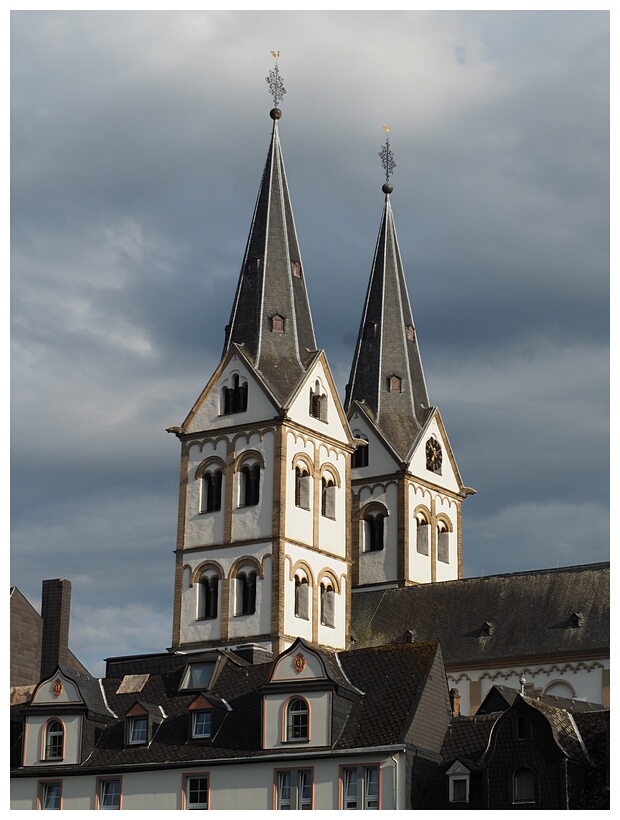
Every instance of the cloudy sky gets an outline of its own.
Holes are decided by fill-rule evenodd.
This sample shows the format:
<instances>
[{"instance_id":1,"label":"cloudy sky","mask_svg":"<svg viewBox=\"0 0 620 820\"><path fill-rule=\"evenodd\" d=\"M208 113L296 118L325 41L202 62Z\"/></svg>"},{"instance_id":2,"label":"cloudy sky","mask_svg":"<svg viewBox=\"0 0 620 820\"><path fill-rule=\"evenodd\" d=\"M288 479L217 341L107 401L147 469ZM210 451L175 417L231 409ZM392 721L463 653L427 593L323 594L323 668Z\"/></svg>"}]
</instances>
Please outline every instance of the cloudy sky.
<instances>
[{"instance_id":1,"label":"cloudy sky","mask_svg":"<svg viewBox=\"0 0 620 820\"><path fill-rule=\"evenodd\" d=\"M105 656L164 650L170 643L180 443L164 429L181 423L218 363L269 139L271 102L265 78L273 65L270 50L281 50L280 69L286 88L280 132L317 337L342 391L347 380L381 214L383 173L378 155L388 123L396 164L392 201L431 401L441 409L464 482L478 491L464 506L464 570L472 576L608 560L609 17L602 12L13 12L11 21L12 257L12 582L38 607L42 579L67 576L73 583L71 647L96 674Z\"/></svg>"}]
</instances>

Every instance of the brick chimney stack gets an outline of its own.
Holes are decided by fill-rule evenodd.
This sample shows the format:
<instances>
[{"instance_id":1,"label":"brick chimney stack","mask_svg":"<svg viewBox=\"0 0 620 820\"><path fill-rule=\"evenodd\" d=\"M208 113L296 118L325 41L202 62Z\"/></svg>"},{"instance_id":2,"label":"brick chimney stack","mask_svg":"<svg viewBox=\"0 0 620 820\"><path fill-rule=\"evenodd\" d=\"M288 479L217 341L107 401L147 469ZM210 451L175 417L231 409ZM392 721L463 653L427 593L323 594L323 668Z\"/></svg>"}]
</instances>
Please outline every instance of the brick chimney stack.
<instances>
[{"instance_id":1,"label":"brick chimney stack","mask_svg":"<svg viewBox=\"0 0 620 820\"><path fill-rule=\"evenodd\" d=\"M453 687L449 692L450 702L451 706L452 714L455 717L460 715L460 699L461 701L459 690Z\"/></svg>"},{"instance_id":2,"label":"brick chimney stack","mask_svg":"<svg viewBox=\"0 0 620 820\"><path fill-rule=\"evenodd\" d=\"M65 579L43 580L42 591L41 615L43 622L43 627L41 657L41 680L51 676L58 665L67 665L69 652L68 645L70 613L71 585L70 581Z\"/></svg>"}]
</instances>

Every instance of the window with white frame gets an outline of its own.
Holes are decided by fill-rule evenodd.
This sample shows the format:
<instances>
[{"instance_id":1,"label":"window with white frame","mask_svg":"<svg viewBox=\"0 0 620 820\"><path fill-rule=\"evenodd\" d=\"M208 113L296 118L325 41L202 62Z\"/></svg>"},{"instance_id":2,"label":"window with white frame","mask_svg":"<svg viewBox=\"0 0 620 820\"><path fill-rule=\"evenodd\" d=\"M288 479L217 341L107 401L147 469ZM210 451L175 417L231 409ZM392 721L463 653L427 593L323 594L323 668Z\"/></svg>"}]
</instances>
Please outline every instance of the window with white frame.
<instances>
[{"instance_id":1,"label":"window with white frame","mask_svg":"<svg viewBox=\"0 0 620 820\"><path fill-rule=\"evenodd\" d=\"M42 810L61 810L62 786L62 781L44 781L39 783L39 808Z\"/></svg>"},{"instance_id":2,"label":"window with white frame","mask_svg":"<svg viewBox=\"0 0 620 820\"><path fill-rule=\"evenodd\" d=\"M346 810L379 810L379 765L348 767L342 769L342 808Z\"/></svg>"},{"instance_id":3,"label":"window with white frame","mask_svg":"<svg viewBox=\"0 0 620 820\"><path fill-rule=\"evenodd\" d=\"M293 741L309 741L309 709L307 701L302 698L295 698L289 701L286 711L286 740Z\"/></svg>"},{"instance_id":4,"label":"window with white frame","mask_svg":"<svg viewBox=\"0 0 620 820\"><path fill-rule=\"evenodd\" d=\"M211 738L211 714L210 710L194 710L192 713L192 737L195 739Z\"/></svg>"},{"instance_id":5,"label":"window with white frame","mask_svg":"<svg viewBox=\"0 0 620 820\"><path fill-rule=\"evenodd\" d=\"M309 768L301 770L288 770L276 772L277 796L276 810L312 810L313 806L312 779L312 772Z\"/></svg>"},{"instance_id":6,"label":"window with white frame","mask_svg":"<svg viewBox=\"0 0 620 820\"><path fill-rule=\"evenodd\" d=\"M194 776L184 776L184 808L187 810L207 810L209 807L209 778L207 773Z\"/></svg>"},{"instance_id":7,"label":"window with white frame","mask_svg":"<svg viewBox=\"0 0 620 820\"><path fill-rule=\"evenodd\" d=\"M469 782L470 774L469 769L457 760L452 765L446 773L448 777L448 794L449 802L454 803L469 803Z\"/></svg>"},{"instance_id":8,"label":"window with white frame","mask_svg":"<svg viewBox=\"0 0 620 820\"><path fill-rule=\"evenodd\" d=\"M49 761L56 760L58 761L63 759L64 749L64 728L62 723L58 720L50 720L47 724L45 729L44 746L44 759Z\"/></svg>"},{"instance_id":9,"label":"window with white frame","mask_svg":"<svg viewBox=\"0 0 620 820\"><path fill-rule=\"evenodd\" d=\"M103 779L99 780L98 789L98 810L120 810L121 804L121 782L119 777L114 779Z\"/></svg>"},{"instance_id":10,"label":"window with white frame","mask_svg":"<svg viewBox=\"0 0 620 820\"><path fill-rule=\"evenodd\" d=\"M147 743L148 737L148 716L143 715L129 717L129 720L127 736L127 743L130 745L142 745Z\"/></svg>"}]
</instances>

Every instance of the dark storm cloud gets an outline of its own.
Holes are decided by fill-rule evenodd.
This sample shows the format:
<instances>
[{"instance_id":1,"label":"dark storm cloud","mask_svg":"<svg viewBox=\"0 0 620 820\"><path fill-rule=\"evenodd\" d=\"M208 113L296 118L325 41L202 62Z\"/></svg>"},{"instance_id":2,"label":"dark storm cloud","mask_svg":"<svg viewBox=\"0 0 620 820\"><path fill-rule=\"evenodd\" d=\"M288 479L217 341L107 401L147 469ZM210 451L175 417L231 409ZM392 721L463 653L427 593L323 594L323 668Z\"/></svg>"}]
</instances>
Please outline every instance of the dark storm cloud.
<instances>
[{"instance_id":1,"label":"dark storm cloud","mask_svg":"<svg viewBox=\"0 0 620 820\"><path fill-rule=\"evenodd\" d=\"M218 363L271 129L265 77L272 65L269 49L282 49L280 66L288 92L282 103L281 137L318 342L325 350L342 393L347 379L381 213L383 175L378 156L387 123L396 160L392 201L431 399L442 412L463 479L478 491L464 509L465 570L477 574L604 560L608 554L608 145L609 45L608 14L600 12L296 12L32 12L12 14L12 480L13 526L12 582L37 603L42 578L65 576L74 580L71 646L92 667L103 655L162 650L170 639L179 443L163 429L182 421Z\"/></svg>"}]
</instances>

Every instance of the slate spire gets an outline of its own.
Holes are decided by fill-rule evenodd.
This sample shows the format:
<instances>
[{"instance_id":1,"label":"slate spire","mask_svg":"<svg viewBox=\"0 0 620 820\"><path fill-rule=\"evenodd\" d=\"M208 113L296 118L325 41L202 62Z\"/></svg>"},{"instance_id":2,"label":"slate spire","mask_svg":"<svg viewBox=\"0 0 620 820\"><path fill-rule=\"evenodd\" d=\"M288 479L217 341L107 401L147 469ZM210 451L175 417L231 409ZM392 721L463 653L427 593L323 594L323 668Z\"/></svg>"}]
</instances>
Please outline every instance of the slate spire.
<instances>
[{"instance_id":1,"label":"slate spire","mask_svg":"<svg viewBox=\"0 0 620 820\"><path fill-rule=\"evenodd\" d=\"M269 114L273 120L272 137L260 186L227 333L224 355L234 343L239 345L280 402L284 404L304 374L316 344L301 258L282 156L278 126L282 113L277 105L285 92L277 66L267 78L275 105Z\"/></svg>"},{"instance_id":2,"label":"slate spire","mask_svg":"<svg viewBox=\"0 0 620 820\"><path fill-rule=\"evenodd\" d=\"M355 402L360 403L388 442L402 460L406 459L427 417L429 401L394 221L390 198L393 188L389 181L390 174L395 166L388 139L380 155L386 174L386 181L382 188L385 199L377 243L346 398L346 410Z\"/></svg>"}]
</instances>

